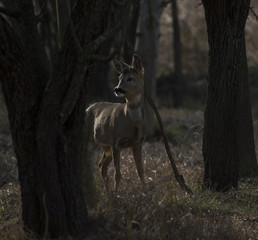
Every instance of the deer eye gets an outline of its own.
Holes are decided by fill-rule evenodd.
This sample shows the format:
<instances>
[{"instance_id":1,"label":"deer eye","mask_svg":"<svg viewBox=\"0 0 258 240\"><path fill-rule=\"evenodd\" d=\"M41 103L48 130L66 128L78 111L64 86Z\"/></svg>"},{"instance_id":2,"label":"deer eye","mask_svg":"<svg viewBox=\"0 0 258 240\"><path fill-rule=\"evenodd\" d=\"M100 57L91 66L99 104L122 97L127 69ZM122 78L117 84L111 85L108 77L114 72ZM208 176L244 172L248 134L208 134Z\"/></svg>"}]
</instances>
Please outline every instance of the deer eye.
<instances>
[{"instance_id":1,"label":"deer eye","mask_svg":"<svg viewBox=\"0 0 258 240\"><path fill-rule=\"evenodd\" d=\"M129 82L133 81L133 78L128 78L127 81Z\"/></svg>"}]
</instances>

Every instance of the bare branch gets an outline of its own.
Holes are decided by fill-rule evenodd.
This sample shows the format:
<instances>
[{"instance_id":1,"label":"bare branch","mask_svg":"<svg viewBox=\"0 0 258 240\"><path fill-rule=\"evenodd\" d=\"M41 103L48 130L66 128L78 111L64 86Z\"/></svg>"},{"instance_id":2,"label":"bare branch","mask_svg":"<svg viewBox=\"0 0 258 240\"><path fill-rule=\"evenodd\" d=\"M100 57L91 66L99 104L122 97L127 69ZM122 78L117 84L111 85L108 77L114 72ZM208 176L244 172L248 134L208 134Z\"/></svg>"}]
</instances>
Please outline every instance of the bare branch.
<instances>
[{"instance_id":1,"label":"bare branch","mask_svg":"<svg viewBox=\"0 0 258 240\"><path fill-rule=\"evenodd\" d=\"M40 21L41 18L43 14L43 10L44 11L46 6L47 0L45 0L40 8L39 12L40 13L36 16L39 21Z\"/></svg>"},{"instance_id":2,"label":"bare branch","mask_svg":"<svg viewBox=\"0 0 258 240\"><path fill-rule=\"evenodd\" d=\"M120 51L118 48L115 48L108 56L94 55L87 56L85 59L85 61L89 61L102 62L108 62L112 60Z\"/></svg>"},{"instance_id":3,"label":"bare branch","mask_svg":"<svg viewBox=\"0 0 258 240\"><path fill-rule=\"evenodd\" d=\"M123 1L123 10L122 19L118 19L116 23L114 24L112 28L109 29L95 40L93 44L93 46L96 50L97 49L105 42L109 39L124 26L127 20L129 15L127 12L128 10L128 13L131 5L130 1Z\"/></svg>"},{"instance_id":4,"label":"bare branch","mask_svg":"<svg viewBox=\"0 0 258 240\"><path fill-rule=\"evenodd\" d=\"M110 29L109 29L104 33L97 38L94 42L94 47L97 49L105 42L109 39L117 32L120 30L124 23L124 21L122 20L120 21L119 21Z\"/></svg>"},{"instance_id":5,"label":"bare branch","mask_svg":"<svg viewBox=\"0 0 258 240\"><path fill-rule=\"evenodd\" d=\"M16 19L18 19L20 15L20 12L16 12L2 7L0 7L0 13L2 13L8 16L12 17Z\"/></svg>"},{"instance_id":6,"label":"bare branch","mask_svg":"<svg viewBox=\"0 0 258 240\"><path fill-rule=\"evenodd\" d=\"M83 49L76 34L73 23L71 17L70 1L69 0L65 0L66 2L67 10L68 14L69 24L71 29L72 35L77 46L78 50L80 54L83 54Z\"/></svg>"},{"instance_id":7,"label":"bare branch","mask_svg":"<svg viewBox=\"0 0 258 240\"><path fill-rule=\"evenodd\" d=\"M188 193L191 194L193 193L191 189L187 186L184 179L182 175L179 174L175 161L171 152L170 149L166 135L164 131L164 129L162 121L159 113L154 101L153 100L145 86L144 92L147 99L150 105L155 113L163 138L165 146L166 151L173 171L176 179L181 187Z\"/></svg>"},{"instance_id":8,"label":"bare branch","mask_svg":"<svg viewBox=\"0 0 258 240\"><path fill-rule=\"evenodd\" d=\"M255 7L250 7L250 9L256 19L256 22L258 20L258 16L253 9Z\"/></svg>"},{"instance_id":9,"label":"bare branch","mask_svg":"<svg viewBox=\"0 0 258 240\"><path fill-rule=\"evenodd\" d=\"M102 62L108 62L114 58L116 54L117 55L118 55L125 41L126 37L128 23L127 19L128 21L129 14L127 14L127 11L129 11L131 4L127 4L126 8L125 6L124 9L124 13L122 14L123 18L123 19L118 22L114 27L107 32L100 36L98 40L97 38L97 43L95 43L95 47L99 47L102 43L101 44L102 40L104 42L114 35L114 33L119 31L120 29L121 31L121 35L119 43L117 45L112 52L107 56L102 56L96 55L88 56L87 55L86 60L90 60Z\"/></svg>"}]
</instances>

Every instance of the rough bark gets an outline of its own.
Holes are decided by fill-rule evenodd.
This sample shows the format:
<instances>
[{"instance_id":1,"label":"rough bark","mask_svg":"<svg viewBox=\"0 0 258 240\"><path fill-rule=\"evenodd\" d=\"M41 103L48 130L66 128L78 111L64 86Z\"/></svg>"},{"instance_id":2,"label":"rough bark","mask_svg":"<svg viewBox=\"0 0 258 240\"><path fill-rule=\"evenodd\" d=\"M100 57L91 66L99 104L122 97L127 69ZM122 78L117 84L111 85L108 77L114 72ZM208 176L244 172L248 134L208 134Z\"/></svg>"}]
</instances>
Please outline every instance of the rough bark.
<instances>
[{"instance_id":1,"label":"rough bark","mask_svg":"<svg viewBox=\"0 0 258 240\"><path fill-rule=\"evenodd\" d=\"M56 63L56 59L58 54L58 43L57 28L56 5L55 1L47 1L46 4L45 8L43 9L41 17L41 21L38 25L40 36L42 40L42 42L45 47L45 52L46 52L50 67L50 70L53 70L54 64ZM41 8L43 5L45 0L38 0L38 10L37 12L39 13ZM33 1L37 2L36 0Z\"/></svg>"},{"instance_id":2,"label":"rough bark","mask_svg":"<svg viewBox=\"0 0 258 240\"><path fill-rule=\"evenodd\" d=\"M37 152L36 132L37 116L39 107L40 99L43 93L44 87L49 77L48 65L45 54L38 35L33 6L31 1L26 0L17 2L11 1L7 1L4 5L16 11L23 9L20 14L19 21L12 21L12 26L15 31L15 34L6 22L2 19L2 33L1 31L2 51L1 56L5 56L1 65L1 82L7 106L10 125L14 146L18 162L19 179L21 187L21 191L23 210L23 221L25 225L32 229L37 229L37 221L39 214L39 210L38 206L39 202L37 191L37 169L36 171L38 157Z\"/></svg>"},{"instance_id":3,"label":"rough bark","mask_svg":"<svg viewBox=\"0 0 258 240\"><path fill-rule=\"evenodd\" d=\"M109 73L110 65L106 62L97 62L99 63L95 63L94 69L92 75L90 83L89 81L89 86L88 86L91 90L88 95L88 102L104 100L105 101L110 101L115 99L112 89L110 89L109 82ZM112 47L112 40L108 40L108 41L104 43L102 48L100 52L101 52L101 55L106 56L108 56Z\"/></svg>"},{"instance_id":4,"label":"rough bark","mask_svg":"<svg viewBox=\"0 0 258 240\"><path fill-rule=\"evenodd\" d=\"M239 121L237 131L238 129L238 136L237 141L238 139L239 153L239 177L253 177L258 175L258 167L256 157L255 147L254 140L254 132L253 125L252 112L250 98L250 91L248 77L247 61L246 56L246 51L245 44L243 44L243 52L241 60L242 72L241 79L242 77L240 95L240 100Z\"/></svg>"},{"instance_id":5,"label":"rough bark","mask_svg":"<svg viewBox=\"0 0 258 240\"><path fill-rule=\"evenodd\" d=\"M19 181L20 180L23 211L23 221L25 225L32 229L36 229L37 221L39 214L39 210L38 205L39 201L37 192L36 177L35 173L37 165L36 159L38 158L36 136L36 122L39 105L39 96L41 93L38 83L34 81L34 79L29 71L27 71L26 66L29 66L29 62L25 57L25 53L21 45L21 41L19 41L7 22L1 17L1 44L1 65L0 63L1 83L3 92L8 110L8 114L14 147L18 163Z\"/></svg>"},{"instance_id":6,"label":"rough bark","mask_svg":"<svg viewBox=\"0 0 258 240\"><path fill-rule=\"evenodd\" d=\"M87 84L90 74L92 63L83 60L83 55L79 53L74 37L69 29L66 33L62 48L59 55L58 60L51 78L49 78L47 61L44 55L44 49L40 44L32 1L26 0L17 2L16 9L22 13L17 22L12 24L17 36L7 22L1 17L0 34L1 66L0 71L3 90L7 105L13 140L18 162L18 169L22 195L23 219L24 225L38 235L51 238L70 235L76 237L80 237L86 235L88 231L87 224L87 212L81 191L78 170L78 165L82 163L81 144L83 136L84 118ZM96 54L96 49L87 46L104 31L111 1L102 0L88 1L78 0L72 16L73 21L78 39L88 55Z\"/></svg>"},{"instance_id":7,"label":"rough bark","mask_svg":"<svg viewBox=\"0 0 258 240\"><path fill-rule=\"evenodd\" d=\"M52 231L68 232L73 232L85 233L87 222L85 215L86 211L83 206L83 199L81 194L80 183L78 176L78 164L81 163L80 155L81 133L84 126L84 113L86 102L86 85L91 69L91 63L84 61L81 55L77 54L78 50L70 30L67 30L65 36L59 58L51 80L48 86L41 104L41 109L39 114L38 133L37 137L38 141L38 148L41 166L41 178L44 184L41 188L41 194L44 195L45 189L48 189L48 196L46 204L48 209L49 219L53 219L51 226L55 227ZM95 53L95 49L91 48L87 49L88 44L104 31L105 23L104 19L106 19L111 1L100 1L89 2L79 1L72 16L75 29L78 39L89 56ZM56 202L55 199L59 194L62 201ZM55 222L60 229L58 231ZM63 219L68 219L66 223Z\"/></svg>"},{"instance_id":8,"label":"rough bark","mask_svg":"<svg viewBox=\"0 0 258 240\"><path fill-rule=\"evenodd\" d=\"M173 29L173 39L174 59L174 65L175 73L173 81L173 86L174 84L173 91L173 106L176 108L180 107L182 103L182 91L183 85L182 80L182 68L181 47L180 32L180 28L178 18L178 14L177 1L175 0L171 0L172 6L171 5L172 9Z\"/></svg>"},{"instance_id":9,"label":"rough bark","mask_svg":"<svg viewBox=\"0 0 258 240\"><path fill-rule=\"evenodd\" d=\"M246 80L247 76L246 66L242 66L246 63L245 49L244 29L250 3L250 0L230 1L215 0L217 1L204 0L203 3L205 11L209 45L209 67L208 88L205 112L205 122L203 138L204 176L203 185L207 188L222 191L228 190L232 187L237 188L238 184L239 170L240 153L238 137L239 136L240 111L241 92L241 88Z\"/></svg>"}]
</instances>

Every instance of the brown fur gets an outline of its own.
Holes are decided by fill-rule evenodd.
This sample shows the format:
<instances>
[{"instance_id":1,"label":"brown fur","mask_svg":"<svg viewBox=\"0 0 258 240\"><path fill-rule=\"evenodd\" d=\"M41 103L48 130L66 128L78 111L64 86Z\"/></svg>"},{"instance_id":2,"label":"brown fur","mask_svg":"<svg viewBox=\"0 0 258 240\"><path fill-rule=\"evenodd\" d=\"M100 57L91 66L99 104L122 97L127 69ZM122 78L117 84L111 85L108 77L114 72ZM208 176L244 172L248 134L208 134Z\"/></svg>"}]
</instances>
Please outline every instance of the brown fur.
<instances>
[{"instance_id":1,"label":"brown fur","mask_svg":"<svg viewBox=\"0 0 258 240\"><path fill-rule=\"evenodd\" d=\"M119 103L99 102L92 105L85 111L90 128L91 135L95 145L100 145L103 150L102 158L99 162L99 168L107 190L108 189L107 169L113 158L115 169L115 190L117 190L121 179L120 166L120 153L121 149L130 147L132 148L138 174L144 186L144 175L143 164L141 155L142 143L145 137L145 120L144 95L144 82L143 78L144 70L140 60L136 55L134 55L132 65L130 66L123 62L114 59L113 64L119 74L119 82L117 86L114 90L116 96L125 98L126 102L124 103Z\"/></svg>"}]
</instances>

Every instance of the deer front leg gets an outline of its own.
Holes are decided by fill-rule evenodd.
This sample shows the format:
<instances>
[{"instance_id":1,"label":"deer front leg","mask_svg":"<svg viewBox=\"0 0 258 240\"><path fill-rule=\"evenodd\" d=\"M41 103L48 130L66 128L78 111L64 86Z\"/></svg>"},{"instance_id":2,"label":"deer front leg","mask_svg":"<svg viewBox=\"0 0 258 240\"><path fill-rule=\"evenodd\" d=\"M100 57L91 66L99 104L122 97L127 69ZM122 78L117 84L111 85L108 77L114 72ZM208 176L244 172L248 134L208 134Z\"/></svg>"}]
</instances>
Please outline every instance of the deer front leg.
<instances>
[{"instance_id":1,"label":"deer front leg","mask_svg":"<svg viewBox=\"0 0 258 240\"><path fill-rule=\"evenodd\" d=\"M112 159L112 157L111 148L106 148L102 149L104 150L102 157L102 158L99 162L98 167L99 165L99 170L100 170L105 187L107 192L108 192L108 179L107 175L108 167Z\"/></svg>"},{"instance_id":2,"label":"deer front leg","mask_svg":"<svg viewBox=\"0 0 258 240\"><path fill-rule=\"evenodd\" d=\"M136 145L132 147L133 151L134 158L138 174L140 179L142 183L143 189L145 188L144 173L142 158L142 144L137 144L139 145Z\"/></svg>"},{"instance_id":3,"label":"deer front leg","mask_svg":"<svg viewBox=\"0 0 258 240\"><path fill-rule=\"evenodd\" d=\"M115 169L114 176L115 182L114 187L115 185L115 191L119 190L118 189L119 184L121 179L120 164L120 149L117 148L117 146L113 146L112 149L113 158L114 162Z\"/></svg>"}]
</instances>

